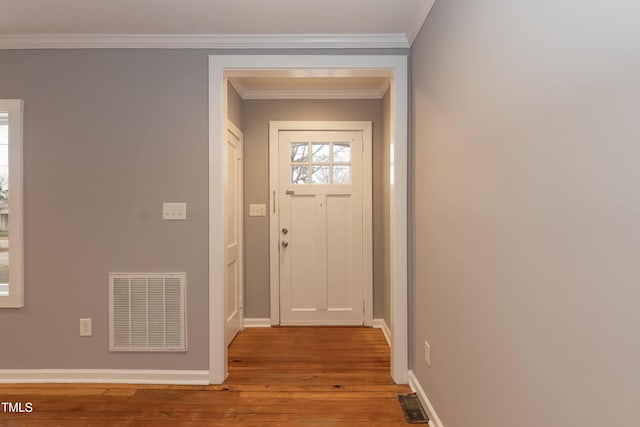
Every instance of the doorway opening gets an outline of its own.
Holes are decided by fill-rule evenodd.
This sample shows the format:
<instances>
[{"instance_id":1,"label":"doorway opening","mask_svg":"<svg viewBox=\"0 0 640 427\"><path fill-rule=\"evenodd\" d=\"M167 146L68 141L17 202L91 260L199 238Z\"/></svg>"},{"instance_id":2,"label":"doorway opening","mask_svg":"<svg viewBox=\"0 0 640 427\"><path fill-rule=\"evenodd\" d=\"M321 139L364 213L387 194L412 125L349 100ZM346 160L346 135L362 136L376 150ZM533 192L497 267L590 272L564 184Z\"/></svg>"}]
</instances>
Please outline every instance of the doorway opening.
<instances>
[{"instance_id":1,"label":"doorway opening","mask_svg":"<svg viewBox=\"0 0 640 427\"><path fill-rule=\"evenodd\" d=\"M390 154L388 163L390 196L389 222L389 257L391 290L389 300L390 312L391 375L396 383L408 383L407 281L407 104L408 92L407 69L407 57L403 55L346 56L296 55L224 55L210 56L209 115L209 178L210 182L209 201L209 308L210 382L216 384L223 383L227 375L227 348L224 335L224 254L223 248L224 238L225 188L226 166L223 160L227 113L227 83L229 78L266 73L277 74L283 77L319 77L323 76L386 77L390 82Z\"/></svg>"}]
</instances>

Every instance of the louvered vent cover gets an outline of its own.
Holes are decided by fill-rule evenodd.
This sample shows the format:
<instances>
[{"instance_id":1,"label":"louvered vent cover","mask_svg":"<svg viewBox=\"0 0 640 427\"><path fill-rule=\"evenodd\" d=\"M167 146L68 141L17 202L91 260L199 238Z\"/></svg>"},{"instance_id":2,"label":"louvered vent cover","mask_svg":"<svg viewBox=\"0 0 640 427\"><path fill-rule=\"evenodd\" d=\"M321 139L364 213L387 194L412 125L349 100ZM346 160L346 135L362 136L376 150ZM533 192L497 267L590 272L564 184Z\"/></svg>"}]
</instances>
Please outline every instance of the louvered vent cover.
<instances>
[{"instance_id":1,"label":"louvered vent cover","mask_svg":"<svg viewBox=\"0 0 640 427\"><path fill-rule=\"evenodd\" d=\"M158 274L132 274L110 273L109 278L110 345L110 351L143 351L147 352L160 351L186 351L185 299L186 273Z\"/></svg>"}]
</instances>

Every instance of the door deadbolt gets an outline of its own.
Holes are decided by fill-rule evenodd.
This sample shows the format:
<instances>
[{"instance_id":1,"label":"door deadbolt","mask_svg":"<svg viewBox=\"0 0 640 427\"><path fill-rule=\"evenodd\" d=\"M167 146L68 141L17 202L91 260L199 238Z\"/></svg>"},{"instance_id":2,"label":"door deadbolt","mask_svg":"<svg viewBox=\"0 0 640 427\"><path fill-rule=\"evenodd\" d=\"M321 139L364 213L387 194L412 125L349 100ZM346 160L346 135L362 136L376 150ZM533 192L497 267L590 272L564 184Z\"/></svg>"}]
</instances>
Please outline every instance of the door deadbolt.
<instances>
[{"instance_id":1,"label":"door deadbolt","mask_svg":"<svg viewBox=\"0 0 640 427\"><path fill-rule=\"evenodd\" d=\"M283 235L286 235L288 233L288 229L286 228L282 228L281 232L282 232Z\"/></svg>"},{"instance_id":2,"label":"door deadbolt","mask_svg":"<svg viewBox=\"0 0 640 427\"><path fill-rule=\"evenodd\" d=\"M288 246L288 242L284 241L282 241L281 245L283 248L287 248Z\"/></svg>"}]
</instances>

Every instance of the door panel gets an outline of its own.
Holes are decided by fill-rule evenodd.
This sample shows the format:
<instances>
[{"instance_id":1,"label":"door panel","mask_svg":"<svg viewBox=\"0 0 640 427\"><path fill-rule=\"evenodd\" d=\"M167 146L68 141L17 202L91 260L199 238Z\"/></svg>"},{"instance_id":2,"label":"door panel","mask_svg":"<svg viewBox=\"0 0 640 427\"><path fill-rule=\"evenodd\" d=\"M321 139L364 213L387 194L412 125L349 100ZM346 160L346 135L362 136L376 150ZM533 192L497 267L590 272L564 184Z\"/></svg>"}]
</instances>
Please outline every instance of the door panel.
<instances>
[{"instance_id":1,"label":"door panel","mask_svg":"<svg viewBox=\"0 0 640 427\"><path fill-rule=\"evenodd\" d=\"M354 262L351 248L353 244L352 239L352 205L351 196L337 196L327 197L327 231L326 235L327 243L328 270L327 292L328 306L334 309L349 309L351 302L355 296L351 294L351 284L354 280L353 268Z\"/></svg>"},{"instance_id":2,"label":"door panel","mask_svg":"<svg viewBox=\"0 0 640 427\"><path fill-rule=\"evenodd\" d=\"M290 213L289 230L295 230L295 234L290 231L287 236L283 236L283 241L298 250L286 252L289 256L282 258L285 275L290 273L290 281L299 285L291 288L284 298L291 297L286 303L293 311L302 310L309 310L315 308L317 299L315 290L316 284L310 277L309 272L315 271L315 260L318 250L315 237L316 209L316 201L314 196L291 196L289 207ZM292 264L299 268L291 268Z\"/></svg>"},{"instance_id":3,"label":"door panel","mask_svg":"<svg viewBox=\"0 0 640 427\"><path fill-rule=\"evenodd\" d=\"M225 295L225 344L229 345L242 326L242 290L243 286L242 263L242 143L241 134L237 131L227 131L226 158L227 173L225 189L225 270L224 279L225 285L224 289Z\"/></svg>"},{"instance_id":4,"label":"door panel","mask_svg":"<svg viewBox=\"0 0 640 427\"><path fill-rule=\"evenodd\" d=\"M281 324L358 325L363 323L363 226L362 131L282 131L279 136L279 153L280 248L280 314Z\"/></svg>"}]
</instances>

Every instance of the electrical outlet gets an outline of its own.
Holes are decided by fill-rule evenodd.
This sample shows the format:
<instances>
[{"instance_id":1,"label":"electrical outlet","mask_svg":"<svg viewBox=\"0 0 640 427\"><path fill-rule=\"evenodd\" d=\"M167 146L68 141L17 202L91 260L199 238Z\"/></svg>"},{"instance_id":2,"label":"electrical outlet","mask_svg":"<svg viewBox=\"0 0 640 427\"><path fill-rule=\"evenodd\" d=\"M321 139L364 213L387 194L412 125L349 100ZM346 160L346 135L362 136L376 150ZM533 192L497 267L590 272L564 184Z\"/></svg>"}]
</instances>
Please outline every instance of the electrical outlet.
<instances>
[{"instance_id":1,"label":"electrical outlet","mask_svg":"<svg viewBox=\"0 0 640 427\"><path fill-rule=\"evenodd\" d=\"M92 336L92 319L90 318L83 318L85 319L80 319L80 336L85 337Z\"/></svg>"},{"instance_id":2,"label":"electrical outlet","mask_svg":"<svg viewBox=\"0 0 640 427\"><path fill-rule=\"evenodd\" d=\"M262 217L266 216L266 205L264 204L250 204L249 207L249 216L252 217Z\"/></svg>"},{"instance_id":3,"label":"electrical outlet","mask_svg":"<svg viewBox=\"0 0 640 427\"><path fill-rule=\"evenodd\" d=\"M431 362L430 345L425 339L424 345L425 343L425 361L428 367L430 367Z\"/></svg>"},{"instance_id":4,"label":"electrical outlet","mask_svg":"<svg viewBox=\"0 0 640 427\"><path fill-rule=\"evenodd\" d=\"M186 203L163 203L163 220L186 220Z\"/></svg>"}]
</instances>

